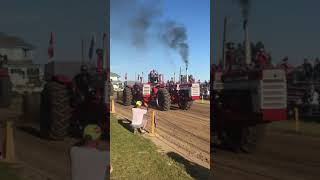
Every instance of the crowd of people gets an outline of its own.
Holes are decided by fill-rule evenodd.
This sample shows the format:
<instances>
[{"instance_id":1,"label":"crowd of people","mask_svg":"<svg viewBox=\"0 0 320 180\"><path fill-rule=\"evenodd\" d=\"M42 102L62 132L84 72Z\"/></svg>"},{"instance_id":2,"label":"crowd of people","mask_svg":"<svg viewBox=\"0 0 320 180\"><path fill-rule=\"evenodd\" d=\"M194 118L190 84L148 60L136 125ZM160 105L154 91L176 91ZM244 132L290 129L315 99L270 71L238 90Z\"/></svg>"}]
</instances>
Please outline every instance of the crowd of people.
<instances>
[{"instance_id":1,"label":"crowd of people","mask_svg":"<svg viewBox=\"0 0 320 180\"><path fill-rule=\"evenodd\" d=\"M218 65L213 65L214 70L220 71L224 68L230 70L237 68L249 67L256 68L269 68L278 67L284 69L287 75L295 70L299 72L303 75L303 80L313 80L320 81L320 58L315 58L312 63L306 58L304 59L303 64L296 66L291 65L289 62L289 58L286 56L277 64L273 64L271 60L272 60L271 54L265 51L264 45L261 41L255 44L251 43L251 64L248 66L245 61L246 57L245 56L245 50L244 45L239 43L236 48L234 42L229 42L226 44L225 61L225 67L224 67L221 60Z\"/></svg>"}]
</instances>

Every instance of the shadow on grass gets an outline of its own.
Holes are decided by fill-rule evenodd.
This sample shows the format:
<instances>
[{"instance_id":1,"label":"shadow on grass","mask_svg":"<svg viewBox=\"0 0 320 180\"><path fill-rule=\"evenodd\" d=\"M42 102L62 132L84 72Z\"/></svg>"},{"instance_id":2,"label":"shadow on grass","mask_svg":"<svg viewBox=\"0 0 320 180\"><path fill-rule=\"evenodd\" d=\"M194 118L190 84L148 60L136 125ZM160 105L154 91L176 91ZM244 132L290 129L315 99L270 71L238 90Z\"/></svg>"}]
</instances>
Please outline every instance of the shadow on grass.
<instances>
[{"instance_id":1,"label":"shadow on grass","mask_svg":"<svg viewBox=\"0 0 320 180\"><path fill-rule=\"evenodd\" d=\"M180 155L174 152L171 152L167 153L167 156L171 158L177 162L181 164L185 167L186 172L192 177L195 179L207 179L209 178L210 170L206 168L192 162L191 162Z\"/></svg>"},{"instance_id":2,"label":"shadow on grass","mask_svg":"<svg viewBox=\"0 0 320 180\"><path fill-rule=\"evenodd\" d=\"M132 127L131 126L131 121L130 121L127 119L119 119L118 122L119 124L129 131L129 132L134 133L134 131Z\"/></svg>"}]
</instances>

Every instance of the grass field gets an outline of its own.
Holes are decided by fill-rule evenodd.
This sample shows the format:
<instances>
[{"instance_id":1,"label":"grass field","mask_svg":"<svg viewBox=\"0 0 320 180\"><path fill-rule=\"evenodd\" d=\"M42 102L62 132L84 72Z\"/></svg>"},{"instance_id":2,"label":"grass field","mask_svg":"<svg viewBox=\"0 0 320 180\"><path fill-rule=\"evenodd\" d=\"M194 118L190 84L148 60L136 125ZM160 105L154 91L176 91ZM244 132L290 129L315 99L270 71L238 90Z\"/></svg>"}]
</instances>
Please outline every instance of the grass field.
<instances>
[{"instance_id":1,"label":"grass field","mask_svg":"<svg viewBox=\"0 0 320 180\"><path fill-rule=\"evenodd\" d=\"M20 178L19 178L14 174L14 170L10 168L11 167L7 164L3 162L0 162L0 179L3 180L20 180Z\"/></svg>"},{"instance_id":2,"label":"grass field","mask_svg":"<svg viewBox=\"0 0 320 180\"><path fill-rule=\"evenodd\" d=\"M312 122L299 121L299 129L298 133L302 135L313 136L315 136L320 137L320 123ZM279 131L290 133L296 133L295 129L296 127L295 121L293 120L288 120L284 121L274 122L268 125L268 127L270 130L274 130Z\"/></svg>"},{"instance_id":3,"label":"grass field","mask_svg":"<svg viewBox=\"0 0 320 180\"><path fill-rule=\"evenodd\" d=\"M160 179L193 179L186 171L183 166L172 159L165 155L160 154L157 150L156 146L149 140L145 138L138 134L134 134L127 129L126 126L121 124L122 121L115 118L111 116L110 128L111 130L111 137L110 135L111 143L110 150L111 162L113 169L110 179L151 179L155 180Z\"/></svg>"}]
</instances>

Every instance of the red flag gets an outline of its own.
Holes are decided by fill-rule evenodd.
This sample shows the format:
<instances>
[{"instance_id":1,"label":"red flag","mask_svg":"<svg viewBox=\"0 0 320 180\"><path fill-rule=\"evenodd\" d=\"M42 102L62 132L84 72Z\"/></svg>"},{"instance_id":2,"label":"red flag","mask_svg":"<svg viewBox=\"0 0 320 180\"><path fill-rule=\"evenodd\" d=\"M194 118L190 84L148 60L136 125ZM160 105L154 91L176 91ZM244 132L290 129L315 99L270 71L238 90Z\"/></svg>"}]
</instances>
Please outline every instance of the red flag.
<instances>
[{"instance_id":1,"label":"red flag","mask_svg":"<svg viewBox=\"0 0 320 180\"><path fill-rule=\"evenodd\" d=\"M54 41L53 32L51 32L50 37L49 44L48 53L49 59L53 58L54 54L54 46L53 48Z\"/></svg>"}]
</instances>

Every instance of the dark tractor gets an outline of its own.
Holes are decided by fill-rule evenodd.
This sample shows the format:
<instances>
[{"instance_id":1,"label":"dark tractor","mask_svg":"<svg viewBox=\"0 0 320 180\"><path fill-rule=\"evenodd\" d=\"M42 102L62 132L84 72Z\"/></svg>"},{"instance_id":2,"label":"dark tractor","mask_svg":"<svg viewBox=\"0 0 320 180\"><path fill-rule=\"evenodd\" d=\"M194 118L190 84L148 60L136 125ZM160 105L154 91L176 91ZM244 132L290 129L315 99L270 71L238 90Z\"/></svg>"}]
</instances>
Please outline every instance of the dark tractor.
<instances>
[{"instance_id":1,"label":"dark tractor","mask_svg":"<svg viewBox=\"0 0 320 180\"><path fill-rule=\"evenodd\" d=\"M106 82L106 73L98 72L94 70L90 71L86 65L82 65L80 72L76 72L74 67L67 73L61 73L62 75L53 74L54 70L58 70L63 68L67 68L64 63L52 62L46 65L46 73L45 73L47 82L41 94L41 119L40 130L42 135L51 139L57 140L61 140L69 134L77 137L81 135L84 127L88 124L98 124L103 129L104 135L108 135L109 122L106 120L109 115L109 110L104 99L104 91L109 89ZM74 78L72 74L76 74Z\"/></svg>"}]
</instances>

